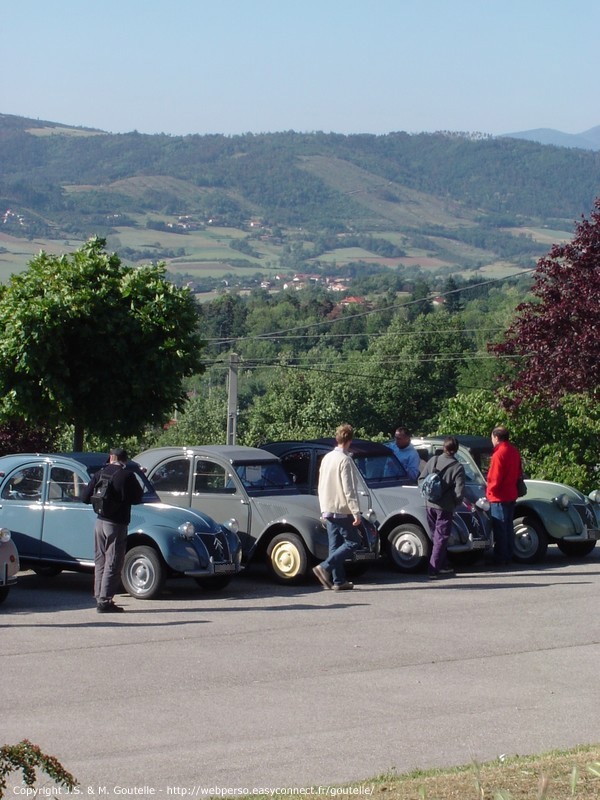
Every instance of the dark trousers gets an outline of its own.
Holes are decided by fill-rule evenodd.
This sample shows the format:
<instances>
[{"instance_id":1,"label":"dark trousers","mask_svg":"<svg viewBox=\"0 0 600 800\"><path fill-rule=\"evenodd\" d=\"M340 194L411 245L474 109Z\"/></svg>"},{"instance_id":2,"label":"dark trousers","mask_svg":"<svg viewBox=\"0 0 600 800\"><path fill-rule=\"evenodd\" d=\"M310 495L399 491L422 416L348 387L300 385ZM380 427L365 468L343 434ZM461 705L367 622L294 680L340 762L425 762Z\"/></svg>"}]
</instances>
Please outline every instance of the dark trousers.
<instances>
[{"instance_id":1,"label":"dark trousers","mask_svg":"<svg viewBox=\"0 0 600 800\"><path fill-rule=\"evenodd\" d=\"M95 559L94 592L97 603L109 602L119 589L121 582L121 573L126 551L127 524L117 523L97 518L94 532L95 538Z\"/></svg>"},{"instance_id":2,"label":"dark trousers","mask_svg":"<svg viewBox=\"0 0 600 800\"><path fill-rule=\"evenodd\" d=\"M448 542L451 533L453 516L453 512L435 508L428 506L426 510L428 523L432 538L432 550L429 563L429 572L436 573L446 567Z\"/></svg>"},{"instance_id":3,"label":"dark trousers","mask_svg":"<svg viewBox=\"0 0 600 800\"><path fill-rule=\"evenodd\" d=\"M501 563L508 563L512 560L514 548L514 535L513 522L515 502L492 502L490 511L492 520L494 539L494 560Z\"/></svg>"},{"instance_id":4,"label":"dark trousers","mask_svg":"<svg viewBox=\"0 0 600 800\"><path fill-rule=\"evenodd\" d=\"M361 544L361 539L357 527L353 525L353 516L341 518L326 518L329 547L329 554L327 560L323 562L321 566L332 574L333 584L343 584L346 580L346 572L344 566L344 561L352 556L353 551L359 548Z\"/></svg>"}]
</instances>

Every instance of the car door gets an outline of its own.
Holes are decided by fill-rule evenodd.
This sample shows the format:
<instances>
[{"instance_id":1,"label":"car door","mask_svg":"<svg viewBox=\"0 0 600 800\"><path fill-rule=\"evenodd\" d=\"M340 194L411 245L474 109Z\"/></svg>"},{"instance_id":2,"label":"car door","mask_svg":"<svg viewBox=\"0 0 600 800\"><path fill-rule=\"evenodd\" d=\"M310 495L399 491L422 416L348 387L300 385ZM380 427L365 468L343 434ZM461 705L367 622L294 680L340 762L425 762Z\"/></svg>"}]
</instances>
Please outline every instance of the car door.
<instances>
[{"instance_id":1,"label":"car door","mask_svg":"<svg viewBox=\"0 0 600 800\"><path fill-rule=\"evenodd\" d=\"M44 511L43 498L46 464L41 462L30 462L14 470L4 479L0 500L0 514L1 524L11 530L12 536L21 558L39 558Z\"/></svg>"},{"instance_id":2,"label":"car door","mask_svg":"<svg viewBox=\"0 0 600 800\"><path fill-rule=\"evenodd\" d=\"M281 459L282 465L286 473L293 483L294 487L304 494L311 494L316 492L316 481L314 477L314 461L313 457L316 453L307 448L297 448L281 455Z\"/></svg>"},{"instance_id":3,"label":"car door","mask_svg":"<svg viewBox=\"0 0 600 800\"><path fill-rule=\"evenodd\" d=\"M238 476L231 466L227 466L209 457L195 456L191 500L191 506L203 511L222 524L233 518L237 520L239 527L238 534L242 543L242 548L246 558L252 550L256 540L251 531L252 508L250 500Z\"/></svg>"},{"instance_id":4,"label":"car door","mask_svg":"<svg viewBox=\"0 0 600 800\"><path fill-rule=\"evenodd\" d=\"M81 498L84 487L89 479L85 471L76 469L69 466L51 465L47 477L40 556L44 560L94 562L94 529L96 516L91 505L84 504Z\"/></svg>"}]
</instances>

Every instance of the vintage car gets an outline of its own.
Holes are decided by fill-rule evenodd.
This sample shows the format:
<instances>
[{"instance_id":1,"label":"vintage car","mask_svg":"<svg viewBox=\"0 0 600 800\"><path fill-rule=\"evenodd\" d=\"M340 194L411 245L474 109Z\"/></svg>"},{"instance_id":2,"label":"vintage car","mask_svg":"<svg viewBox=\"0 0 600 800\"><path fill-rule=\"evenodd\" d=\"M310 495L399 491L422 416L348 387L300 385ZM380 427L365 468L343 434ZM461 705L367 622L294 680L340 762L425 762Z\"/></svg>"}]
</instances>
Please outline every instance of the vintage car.
<instances>
[{"instance_id":1,"label":"vintage car","mask_svg":"<svg viewBox=\"0 0 600 800\"><path fill-rule=\"evenodd\" d=\"M549 544L556 544L565 555L573 557L583 557L592 552L600 535L600 490L595 490L588 497L570 486L550 481L525 479L527 494L516 501L514 520L515 541L514 546L514 560L523 563L536 563L544 558ZM487 473L493 448L490 438L474 436L457 436L460 445L457 457L464 463L468 478L468 489L472 500L485 495L486 485L483 469ZM413 438L412 442L424 459L441 451L444 437Z\"/></svg>"},{"instance_id":2,"label":"vintage car","mask_svg":"<svg viewBox=\"0 0 600 800\"><path fill-rule=\"evenodd\" d=\"M11 531L7 528L0 528L0 603L4 602L8 596L10 587L16 583L16 576L20 568L18 552L11 536Z\"/></svg>"},{"instance_id":3,"label":"vintage car","mask_svg":"<svg viewBox=\"0 0 600 800\"><path fill-rule=\"evenodd\" d=\"M10 529L23 566L45 575L56 575L63 570L92 571L94 566L94 527L96 518L92 507L81 501L82 490L89 480L89 474L81 462L62 455L19 454L0 457L0 524ZM241 568L241 544L233 524L228 528L218 524L206 514L163 504L145 476L135 465L130 465L145 489L142 504L132 506L131 521L128 528L127 549L122 575L123 586L131 596L142 599L158 597L166 579L181 576L191 577L202 587L213 590L222 589Z\"/></svg>"},{"instance_id":4,"label":"vintage car","mask_svg":"<svg viewBox=\"0 0 600 800\"><path fill-rule=\"evenodd\" d=\"M349 448L363 480L359 488L361 507L373 509L379 524L379 534L394 567L401 572L415 572L427 565L432 544L426 516L426 508L417 485L409 480L400 462L389 448L384 445L354 438ZM336 445L333 437L301 441L283 441L264 444L262 448L279 457L287 474L300 491L316 495L320 462L325 454ZM464 502L454 514L449 552L453 557L472 558L482 554L491 547L491 527L487 515L473 502Z\"/></svg>"},{"instance_id":5,"label":"vintage car","mask_svg":"<svg viewBox=\"0 0 600 800\"><path fill-rule=\"evenodd\" d=\"M202 508L219 520L234 516L238 521L245 562L264 559L273 578L281 583L297 582L311 576L311 567L328 556L328 543L326 530L320 518L318 499L305 496L294 487L276 456L258 448L228 445L166 447L149 450L137 455L134 460L146 471L162 500L184 507ZM360 565L360 571L378 555L378 544L365 541L365 546L354 554L353 562Z\"/></svg>"}]
</instances>

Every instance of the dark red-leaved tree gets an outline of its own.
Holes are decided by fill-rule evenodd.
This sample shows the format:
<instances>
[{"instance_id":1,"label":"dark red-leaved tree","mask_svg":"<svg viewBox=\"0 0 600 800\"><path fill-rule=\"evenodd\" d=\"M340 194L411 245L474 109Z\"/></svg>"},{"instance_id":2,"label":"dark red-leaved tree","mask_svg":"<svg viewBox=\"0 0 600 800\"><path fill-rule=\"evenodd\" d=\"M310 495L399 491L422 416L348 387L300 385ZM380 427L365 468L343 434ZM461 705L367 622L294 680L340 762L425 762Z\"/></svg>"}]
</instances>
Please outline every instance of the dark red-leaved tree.
<instances>
[{"instance_id":1,"label":"dark red-leaved tree","mask_svg":"<svg viewBox=\"0 0 600 800\"><path fill-rule=\"evenodd\" d=\"M600 393L600 199L596 199L590 221L583 217L576 229L574 238L567 244L553 246L548 255L540 259L537 265L532 292L536 299L518 306L515 320L506 332L504 342L489 347L499 356L517 357L517 371L513 375L507 388L512 400L517 403L526 398L552 403L567 393Z\"/></svg>"}]
</instances>

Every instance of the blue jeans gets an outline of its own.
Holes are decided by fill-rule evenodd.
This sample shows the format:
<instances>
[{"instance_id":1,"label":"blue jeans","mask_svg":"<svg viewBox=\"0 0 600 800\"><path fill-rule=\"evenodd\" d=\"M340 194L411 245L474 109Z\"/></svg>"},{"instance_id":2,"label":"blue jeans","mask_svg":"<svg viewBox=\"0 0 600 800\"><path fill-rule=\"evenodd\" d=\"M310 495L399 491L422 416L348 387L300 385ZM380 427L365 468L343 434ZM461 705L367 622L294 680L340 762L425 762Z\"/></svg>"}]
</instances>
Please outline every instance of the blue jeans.
<instances>
[{"instance_id":1,"label":"blue jeans","mask_svg":"<svg viewBox=\"0 0 600 800\"><path fill-rule=\"evenodd\" d=\"M326 518L329 548L328 558L320 565L331 573L334 584L343 584L346 580L346 572L344 566L344 561L351 557L352 553L361 546L361 540L357 527L353 526L353 516L333 518Z\"/></svg>"},{"instance_id":2,"label":"blue jeans","mask_svg":"<svg viewBox=\"0 0 600 800\"><path fill-rule=\"evenodd\" d=\"M512 560L514 548L514 535L513 522L515 502L491 502L491 514L494 538L494 557L497 562L508 563Z\"/></svg>"}]
</instances>

